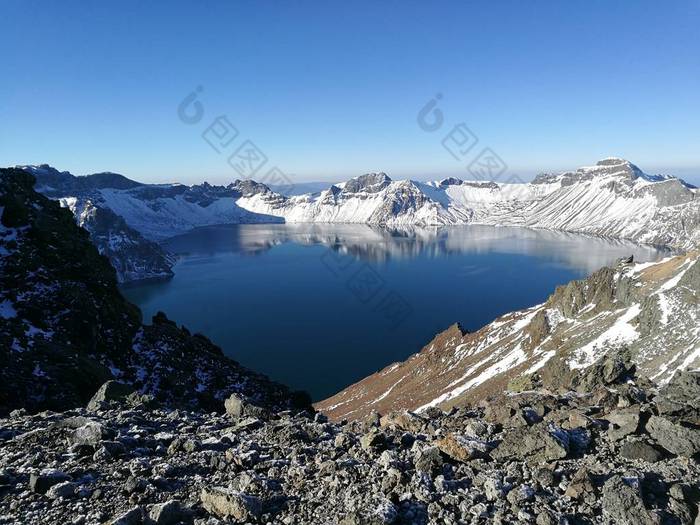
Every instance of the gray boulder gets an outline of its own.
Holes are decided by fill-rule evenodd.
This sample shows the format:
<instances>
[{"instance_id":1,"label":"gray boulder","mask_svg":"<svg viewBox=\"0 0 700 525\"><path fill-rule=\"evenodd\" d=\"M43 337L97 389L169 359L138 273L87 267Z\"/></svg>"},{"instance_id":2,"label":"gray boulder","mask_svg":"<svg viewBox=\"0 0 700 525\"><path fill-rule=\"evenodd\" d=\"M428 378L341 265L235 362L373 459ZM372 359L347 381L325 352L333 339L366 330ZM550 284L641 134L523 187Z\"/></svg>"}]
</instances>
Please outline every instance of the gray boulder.
<instances>
[{"instance_id":1,"label":"gray boulder","mask_svg":"<svg viewBox=\"0 0 700 525\"><path fill-rule=\"evenodd\" d=\"M556 460L565 458L569 452L569 438L566 432L558 428L542 423L529 428L507 431L503 440L490 454L495 460L522 460L526 459L536 462Z\"/></svg>"},{"instance_id":2,"label":"gray boulder","mask_svg":"<svg viewBox=\"0 0 700 525\"><path fill-rule=\"evenodd\" d=\"M488 455L492 448L488 443L456 433L451 433L444 438L437 441L436 446L445 454L455 460L465 462L478 458L482 458Z\"/></svg>"},{"instance_id":3,"label":"gray boulder","mask_svg":"<svg viewBox=\"0 0 700 525\"><path fill-rule=\"evenodd\" d=\"M131 386L114 380L110 380L103 384L92 397L87 406L88 410L95 411L99 409L104 403L113 402L123 402L128 396L134 392L134 388Z\"/></svg>"},{"instance_id":4,"label":"gray boulder","mask_svg":"<svg viewBox=\"0 0 700 525\"><path fill-rule=\"evenodd\" d=\"M260 419L266 419L269 415L266 409L255 405L251 403L244 398L236 394L232 394L225 402L225 407L226 413L233 417L240 418L248 416Z\"/></svg>"},{"instance_id":5,"label":"gray boulder","mask_svg":"<svg viewBox=\"0 0 700 525\"><path fill-rule=\"evenodd\" d=\"M46 496L51 499L65 498L69 498L74 496L78 486L76 483L69 481L63 481L52 486L46 491Z\"/></svg>"},{"instance_id":6,"label":"gray boulder","mask_svg":"<svg viewBox=\"0 0 700 525\"><path fill-rule=\"evenodd\" d=\"M668 418L686 422L696 425L700 425L700 371L678 371L667 384L662 387L659 394L655 400L660 414Z\"/></svg>"},{"instance_id":7,"label":"gray boulder","mask_svg":"<svg viewBox=\"0 0 700 525\"><path fill-rule=\"evenodd\" d=\"M29 486L32 491L37 493L44 494L53 486L59 483L70 480L70 476L61 471L55 470L46 470L39 473L34 473L30 474Z\"/></svg>"},{"instance_id":8,"label":"gray boulder","mask_svg":"<svg viewBox=\"0 0 700 525\"><path fill-rule=\"evenodd\" d=\"M655 525L657 522L652 517L645 507L639 490L630 486L619 476L613 476L603 486L602 504L603 512L612 522L621 525Z\"/></svg>"},{"instance_id":9,"label":"gray boulder","mask_svg":"<svg viewBox=\"0 0 700 525\"><path fill-rule=\"evenodd\" d=\"M394 428L411 432L418 433L427 425L428 421L421 416L409 411L402 411L398 412L392 412L380 418L380 426L383 427Z\"/></svg>"},{"instance_id":10,"label":"gray boulder","mask_svg":"<svg viewBox=\"0 0 700 525\"><path fill-rule=\"evenodd\" d=\"M200 495L202 505L209 513L222 518L231 518L241 521L255 520L262 512L262 502L258 497L223 487L215 487L211 488L203 488Z\"/></svg>"},{"instance_id":11,"label":"gray boulder","mask_svg":"<svg viewBox=\"0 0 700 525\"><path fill-rule=\"evenodd\" d=\"M507 501L513 505L519 507L526 503L533 501L535 498L535 490L531 486L526 484L523 484L516 487L509 491L506 497Z\"/></svg>"},{"instance_id":12,"label":"gray boulder","mask_svg":"<svg viewBox=\"0 0 700 525\"><path fill-rule=\"evenodd\" d=\"M164 503L153 505L148 512L148 517L150 525L176 525L184 521L187 521L189 517L189 513L183 508L178 500L170 500Z\"/></svg>"},{"instance_id":13,"label":"gray boulder","mask_svg":"<svg viewBox=\"0 0 700 525\"><path fill-rule=\"evenodd\" d=\"M376 505L376 508L368 508L361 511L354 511L346 515L339 523L339 525L389 525L396 522L398 516L398 512L394 504L387 500L385 500Z\"/></svg>"},{"instance_id":14,"label":"gray boulder","mask_svg":"<svg viewBox=\"0 0 700 525\"><path fill-rule=\"evenodd\" d=\"M429 473L436 473L442 470L444 461L439 448L434 446L429 446L418 450L414 457L414 463L416 470Z\"/></svg>"},{"instance_id":15,"label":"gray boulder","mask_svg":"<svg viewBox=\"0 0 700 525\"><path fill-rule=\"evenodd\" d=\"M590 499L595 497L595 488L594 488L589 470L584 465L574 474L565 492L565 495L572 499L577 500L583 499L589 501Z\"/></svg>"},{"instance_id":16,"label":"gray boulder","mask_svg":"<svg viewBox=\"0 0 700 525\"><path fill-rule=\"evenodd\" d=\"M574 378L573 382L578 392L591 392L603 385L610 385L624 382L624 380L633 375L634 367L631 363L628 355L624 352L615 352L606 355L592 365L586 368L578 375Z\"/></svg>"},{"instance_id":17,"label":"gray boulder","mask_svg":"<svg viewBox=\"0 0 700 525\"><path fill-rule=\"evenodd\" d=\"M250 416L243 418L234 425L233 430L237 431L246 430L254 430L261 427L265 424L259 418Z\"/></svg>"},{"instance_id":18,"label":"gray boulder","mask_svg":"<svg viewBox=\"0 0 700 525\"><path fill-rule=\"evenodd\" d=\"M629 441L623 444L620 449L620 456L630 460L638 460L653 463L663 459L663 454L657 448L643 441L636 440L632 441Z\"/></svg>"},{"instance_id":19,"label":"gray boulder","mask_svg":"<svg viewBox=\"0 0 700 525\"><path fill-rule=\"evenodd\" d=\"M382 432L375 428L373 428L369 431L360 438L360 443L363 450L368 451L379 448L383 446L386 440L386 435Z\"/></svg>"},{"instance_id":20,"label":"gray boulder","mask_svg":"<svg viewBox=\"0 0 700 525\"><path fill-rule=\"evenodd\" d=\"M511 428L526 427L529 423L522 409L517 406L512 406L506 401L501 401L494 403L489 403L485 408L484 417L487 422L500 425L504 428Z\"/></svg>"},{"instance_id":21,"label":"gray boulder","mask_svg":"<svg viewBox=\"0 0 700 525\"><path fill-rule=\"evenodd\" d=\"M671 453L682 456L691 457L700 452L700 430L686 427L662 417L652 416L646 424L646 429L651 436L655 439L658 444Z\"/></svg>"},{"instance_id":22,"label":"gray boulder","mask_svg":"<svg viewBox=\"0 0 700 525\"><path fill-rule=\"evenodd\" d=\"M115 517L111 520L107 522L110 525L141 525L143 521L143 512L141 508L137 506Z\"/></svg>"},{"instance_id":23,"label":"gray boulder","mask_svg":"<svg viewBox=\"0 0 700 525\"><path fill-rule=\"evenodd\" d=\"M484 495L488 501L496 501L502 499L506 493L506 489L500 479L494 478L489 478L484 481L483 487Z\"/></svg>"},{"instance_id":24,"label":"gray boulder","mask_svg":"<svg viewBox=\"0 0 700 525\"><path fill-rule=\"evenodd\" d=\"M605 418L610 424L607 434L609 438L615 441L622 439L629 435L637 432L640 421L639 407L631 407L624 409L616 410L609 413Z\"/></svg>"},{"instance_id":25,"label":"gray boulder","mask_svg":"<svg viewBox=\"0 0 700 525\"><path fill-rule=\"evenodd\" d=\"M114 431L106 427L101 423L93 421L75 429L68 438L71 445L86 445L94 447L98 446L103 441L112 439L115 435Z\"/></svg>"}]
</instances>

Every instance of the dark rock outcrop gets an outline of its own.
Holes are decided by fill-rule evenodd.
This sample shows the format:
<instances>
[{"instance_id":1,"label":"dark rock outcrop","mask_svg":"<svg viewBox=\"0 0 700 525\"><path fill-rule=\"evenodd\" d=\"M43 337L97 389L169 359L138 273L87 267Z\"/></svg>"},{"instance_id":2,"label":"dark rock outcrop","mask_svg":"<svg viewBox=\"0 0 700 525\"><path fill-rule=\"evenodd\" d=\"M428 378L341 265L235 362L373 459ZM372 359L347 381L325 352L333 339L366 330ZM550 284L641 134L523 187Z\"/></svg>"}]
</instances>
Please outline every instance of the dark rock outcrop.
<instances>
[{"instance_id":1,"label":"dark rock outcrop","mask_svg":"<svg viewBox=\"0 0 700 525\"><path fill-rule=\"evenodd\" d=\"M660 414L678 421L694 425L700 426L700 371L678 371L668 383L661 388L659 394L656 398L656 401Z\"/></svg>"}]
</instances>

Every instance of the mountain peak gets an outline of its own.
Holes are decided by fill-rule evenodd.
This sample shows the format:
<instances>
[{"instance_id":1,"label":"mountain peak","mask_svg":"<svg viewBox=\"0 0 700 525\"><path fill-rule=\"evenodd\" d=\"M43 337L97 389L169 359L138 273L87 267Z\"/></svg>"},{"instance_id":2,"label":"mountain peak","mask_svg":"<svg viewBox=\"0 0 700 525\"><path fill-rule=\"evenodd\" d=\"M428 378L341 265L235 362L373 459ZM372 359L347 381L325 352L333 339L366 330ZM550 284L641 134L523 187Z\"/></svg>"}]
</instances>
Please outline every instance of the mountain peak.
<instances>
[{"instance_id":1,"label":"mountain peak","mask_svg":"<svg viewBox=\"0 0 700 525\"><path fill-rule=\"evenodd\" d=\"M392 180L385 172L371 172L349 180L345 184L344 191L353 193L363 191L367 193L375 193L380 191L390 184Z\"/></svg>"},{"instance_id":2,"label":"mountain peak","mask_svg":"<svg viewBox=\"0 0 700 525\"><path fill-rule=\"evenodd\" d=\"M15 168L24 170L33 174L57 175L61 175L65 177L72 176L69 171L60 171L52 166L46 163L35 165L16 165Z\"/></svg>"},{"instance_id":3,"label":"mountain peak","mask_svg":"<svg viewBox=\"0 0 700 525\"><path fill-rule=\"evenodd\" d=\"M611 157L599 160L596 164L596 168L603 168L606 173L619 172L625 172L633 177L642 176L643 174L642 170L631 162L625 159L617 157Z\"/></svg>"},{"instance_id":4,"label":"mountain peak","mask_svg":"<svg viewBox=\"0 0 700 525\"><path fill-rule=\"evenodd\" d=\"M461 179L453 177L443 178L439 183L439 187L443 187L455 185L459 185L463 184L464 181Z\"/></svg>"},{"instance_id":5,"label":"mountain peak","mask_svg":"<svg viewBox=\"0 0 700 525\"><path fill-rule=\"evenodd\" d=\"M613 166L628 165L632 166L633 164L629 161L625 159L618 157L608 157L598 161L595 166Z\"/></svg>"},{"instance_id":6,"label":"mountain peak","mask_svg":"<svg viewBox=\"0 0 700 525\"><path fill-rule=\"evenodd\" d=\"M631 179L641 178L650 182L676 181L687 188L694 188L694 186L676 177L668 175L652 175L644 172L636 165L625 159L617 157L608 157L597 162L595 167L586 169L589 171L594 170L605 175L614 174L622 174L626 175Z\"/></svg>"},{"instance_id":7,"label":"mountain peak","mask_svg":"<svg viewBox=\"0 0 700 525\"><path fill-rule=\"evenodd\" d=\"M247 196L251 196L257 194L270 192L269 187L263 183L257 182L251 179L237 179L232 183L227 186L228 189L233 189L239 191L242 195Z\"/></svg>"},{"instance_id":8,"label":"mountain peak","mask_svg":"<svg viewBox=\"0 0 700 525\"><path fill-rule=\"evenodd\" d=\"M592 176L596 177L619 176L629 180L634 180L640 177L647 178L648 176L638 167L629 161L625 159L617 157L609 157L598 161L594 166L589 166L580 168L574 172L578 175L582 175L588 178Z\"/></svg>"}]
</instances>

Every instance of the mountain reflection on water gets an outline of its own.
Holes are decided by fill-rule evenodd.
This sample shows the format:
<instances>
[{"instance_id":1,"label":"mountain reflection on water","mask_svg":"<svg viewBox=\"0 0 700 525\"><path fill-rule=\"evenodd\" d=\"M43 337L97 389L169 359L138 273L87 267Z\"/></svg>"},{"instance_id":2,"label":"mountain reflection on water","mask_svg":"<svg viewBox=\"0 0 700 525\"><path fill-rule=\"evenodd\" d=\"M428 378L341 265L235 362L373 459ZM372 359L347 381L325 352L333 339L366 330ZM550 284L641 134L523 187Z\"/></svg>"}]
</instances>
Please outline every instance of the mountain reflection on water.
<instances>
[{"instance_id":1,"label":"mountain reflection on water","mask_svg":"<svg viewBox=\"0 0 700 525\"><path fill-rule=\"evenodd\" d=\"M412 227L392 228L360 224L290 224L225 225L200 228L170 239L164 243L169 250L177 254L202 255L225 252L234 252L253 255L269 250L276 246L289 242L304 245L321 245L371 263L383 263L393 259L403 259L421 256L436 257L461 253L504 253L534 256L589 274L601 267L612 263L618 258L633 255L637 262L655 261L672 253L668 250L656 247L639 245L629 241L603 238L594 236L548 230L513 227L499 227L479 225L432 227Z\"/></svg>"}]
</instances>

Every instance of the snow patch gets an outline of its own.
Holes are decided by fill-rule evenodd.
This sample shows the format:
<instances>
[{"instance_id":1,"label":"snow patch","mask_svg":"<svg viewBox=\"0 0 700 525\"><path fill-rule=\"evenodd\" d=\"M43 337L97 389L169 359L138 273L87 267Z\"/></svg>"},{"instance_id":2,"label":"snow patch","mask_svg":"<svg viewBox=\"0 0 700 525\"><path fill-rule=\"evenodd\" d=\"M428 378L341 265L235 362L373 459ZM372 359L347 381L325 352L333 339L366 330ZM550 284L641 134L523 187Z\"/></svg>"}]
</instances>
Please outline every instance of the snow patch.
<instances>
[{"instance_id":1,"label":"snow patch","mask_svg":"<svg viewBox=\"0 0 700 525\"><path fill-rule=\"evenodd\" d=\"M419 407L416 411L421 411L456 397L468 390L483 383L492 378L526 361L527 357L519 343L515 348L508 353L505 357L499 359L478 375L465 383L443 394L429 402ZM467 376L472 374L466 374L463 377Z\"/></svg>"},{"instance_id":2,"label":"snow patch","mask_svg":"<svg viewBox=\"0 0 700 525\"><path fill-rule=\"evenodd\" d=\"M611 327L606 330L591 342L578 349L574 358L569 361L570 368L575 369L584 368L593 364L596 360L607 352L606 346L615 346L631 342L639 337L639 332L629 323L639 315L641 308L639 304L635 304L624 311Z\"/></svg>"}]
</instances>

